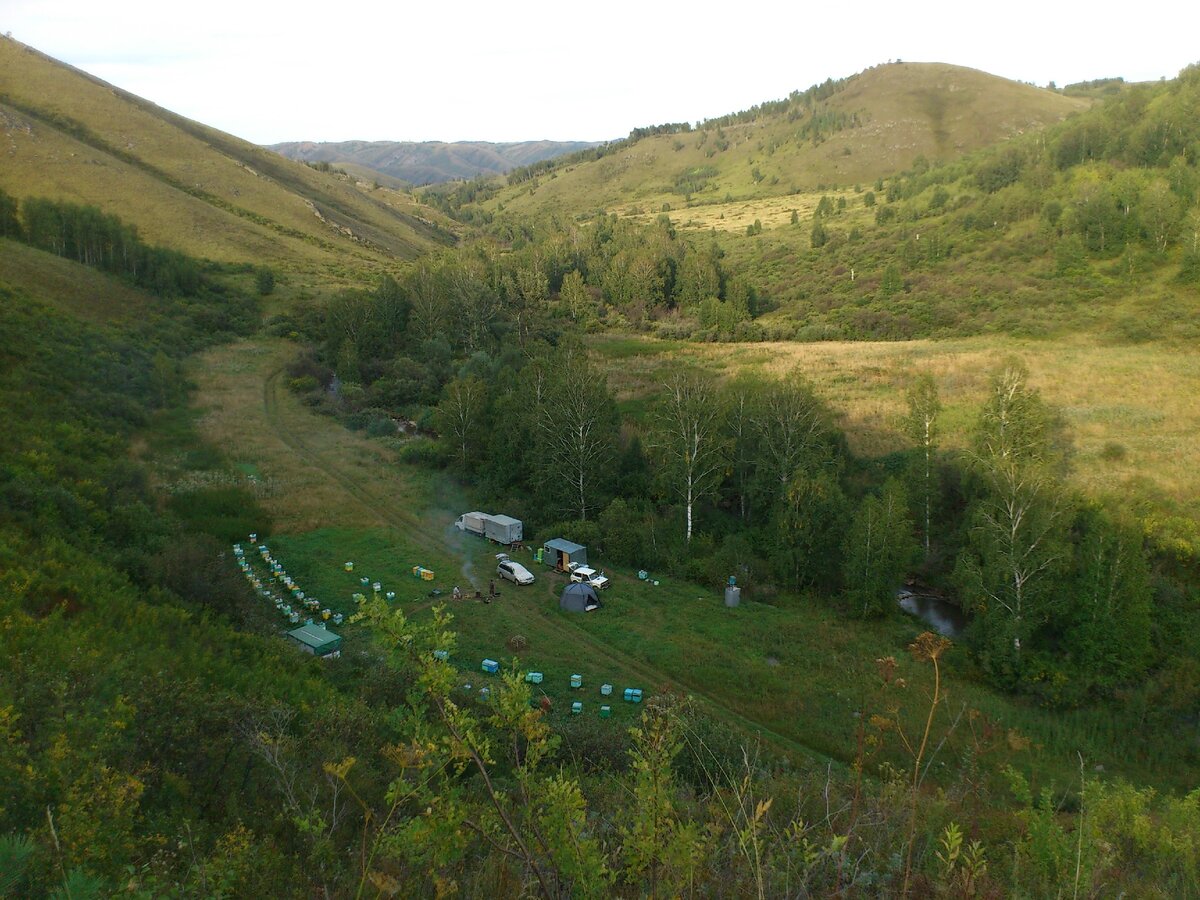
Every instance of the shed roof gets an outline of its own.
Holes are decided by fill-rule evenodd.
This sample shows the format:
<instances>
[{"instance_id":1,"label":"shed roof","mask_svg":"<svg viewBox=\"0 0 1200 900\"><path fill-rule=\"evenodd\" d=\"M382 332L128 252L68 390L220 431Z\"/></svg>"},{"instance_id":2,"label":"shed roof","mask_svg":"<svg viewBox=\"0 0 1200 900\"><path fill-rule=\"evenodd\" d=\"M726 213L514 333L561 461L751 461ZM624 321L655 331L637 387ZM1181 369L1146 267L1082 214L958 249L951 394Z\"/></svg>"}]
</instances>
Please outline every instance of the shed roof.
<instances>
[{"instance_id":1,"label":"shed roof","mask_svg":"<svg viewBox=\"0 0 1200 900\"><path fill-rule=\"evenodd\" d=\"M586 549L584 545L577 544L560 538L555 538L545 542L545 547L569 554L573 554Z\"/></svg>"},{"instance_id":2,"label":"shed roof","mask_svg":"<svg viewBox=\"0 0 1200 900\"><path fill-rule=\"evenodd\" d=\"M325 649L334 644L340 643L341 637L318 624L307 624L288 632L288 636L307 646L317 650Z\"/></svg>"}]
</instances>

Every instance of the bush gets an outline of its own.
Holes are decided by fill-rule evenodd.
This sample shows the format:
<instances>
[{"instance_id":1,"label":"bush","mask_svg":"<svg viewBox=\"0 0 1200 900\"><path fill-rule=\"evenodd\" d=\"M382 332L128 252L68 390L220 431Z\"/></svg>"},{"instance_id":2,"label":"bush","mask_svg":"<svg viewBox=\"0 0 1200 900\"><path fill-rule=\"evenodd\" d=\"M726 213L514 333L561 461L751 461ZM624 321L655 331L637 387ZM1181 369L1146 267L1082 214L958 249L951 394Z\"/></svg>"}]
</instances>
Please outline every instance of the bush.
<instances>
[{"instance_id":1,"label":"bush","mask_svg":"<svg viewBox=\"0 0 1200 900\"><path fill-rule=\"evenodd\" d=\"M259 295L264 296L272 294L275 288L275 276L273 272L270 268L264 267L258 270L256 274L256 288Z\"/></svg>"},{"instance_id":2,"label":"bush","mask_svg":"<svg viewBox=\"0 0 1200 900\"><path fill-rule=\"evenodd\" d=\"M310 393L318 390L320 386L315 376L311 375L305 375L298 377L289 379L288 384L288 388L295 393L301 394Z\"/></svg>"},{"instance_id":3,"label":"bush","mask_svg":"<svg viewBox=\"0 0 1200 900\"><path fill-rule=\"evenodd\" d=\"M378 417L371 420L367 426L366 431L368 437L383 437L394 436L398 430L395 422L389 417Z\"/></svg>"},{"instance_id":4,"label":"bush","mask_svg":"<svg viewBox=\"0 0 1200 900\"><path fill-rule=\"evenodd\" d=\"M425 466L432 468L444 468L447 461L445 453L436 441L427 438L419 437L408 441L403 445L398 454L401 461L408 464Z\"/></svg>"}]
</instances>

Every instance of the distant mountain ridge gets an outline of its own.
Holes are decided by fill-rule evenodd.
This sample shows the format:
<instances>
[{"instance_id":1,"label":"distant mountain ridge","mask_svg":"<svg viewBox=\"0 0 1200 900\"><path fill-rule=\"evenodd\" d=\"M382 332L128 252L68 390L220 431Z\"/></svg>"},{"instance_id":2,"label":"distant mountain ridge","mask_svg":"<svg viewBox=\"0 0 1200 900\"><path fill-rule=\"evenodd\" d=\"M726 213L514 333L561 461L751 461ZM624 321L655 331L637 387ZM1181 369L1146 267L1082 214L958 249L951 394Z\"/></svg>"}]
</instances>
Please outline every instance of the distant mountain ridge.
<instances>
[{"instance_id":1,"label":"distant mountain ridge","mask_svg":"<svg viewBox=\"0 0 1200 900\"><path fill-rule=\"evenodd\" d=\"M374 141L351 140L338 142L286 142L269 145L269 149L290 159L305 162L326 162L334 166L350 165L373 170L415 185L431 184L486 175L503 175L512 169L597 146L596 142L546 140L496 143L483 141L446 142Z\"/></svg>"}]
</instances>

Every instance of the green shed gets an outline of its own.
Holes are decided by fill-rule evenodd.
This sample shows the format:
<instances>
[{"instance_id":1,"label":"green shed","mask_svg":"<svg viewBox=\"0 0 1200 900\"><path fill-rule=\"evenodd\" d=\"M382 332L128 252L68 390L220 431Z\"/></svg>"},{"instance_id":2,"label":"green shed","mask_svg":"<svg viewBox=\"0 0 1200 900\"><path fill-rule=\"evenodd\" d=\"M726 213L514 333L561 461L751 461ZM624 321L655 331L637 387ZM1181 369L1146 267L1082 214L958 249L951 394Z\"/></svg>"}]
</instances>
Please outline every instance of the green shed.
<instances>
[{"instance_id":1,"label":"green shed","mask_svg":"<svg viewBox=\"0 0 1200 900\"><path fill-rule=\"evenodd\" d=\"M561 538L555 538L545 542L543 548L543 562L562 572L568 572L572 563L583 565L587 564L586 547Z\"/></svg>"},{"instance_id":2,"label":"green shed","mask_svg":"<svg viewBox=\"0 0 1200 900\"><path fill-rule=\"evenodd\" d=\"M305 652L318 656L326 656L340 650L342 638L324 627L323 623L305 624L289 632L287 636L297 643Z\"/></svg>"}]
</instances>

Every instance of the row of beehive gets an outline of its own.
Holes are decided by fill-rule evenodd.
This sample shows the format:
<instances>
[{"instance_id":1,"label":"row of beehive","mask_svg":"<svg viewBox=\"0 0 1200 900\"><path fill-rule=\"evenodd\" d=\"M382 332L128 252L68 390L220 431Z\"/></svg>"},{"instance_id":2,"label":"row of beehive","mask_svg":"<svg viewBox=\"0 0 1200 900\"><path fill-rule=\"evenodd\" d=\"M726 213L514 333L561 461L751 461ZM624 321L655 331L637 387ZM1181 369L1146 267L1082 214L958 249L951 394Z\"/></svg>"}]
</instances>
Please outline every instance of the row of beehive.
<instances>
[{"instance_id":1,"label":"row of beehive","mask_svg":"<svg viewBox=\"0 0 1200 900\"><path fill-rule=\"evenodd\" d=\"M307 597L305 593L283 567L282 563L272 556L267 544L257 546L263 563L267 567L270 577L287 589L296 605L302 605L314 614L318 612L323 621L332 621L336 625L340 625L344 617L328 608L321 609L320 601L312 597ZM233 552L240 569L253 589L263 598L271 601L279 612L292 624L300 623L301 612L283 598L274 593L253 569L241 544L233 544ZM251 533L249 542L257 545L257 533Z\"/></svg>"}]
</instances>

